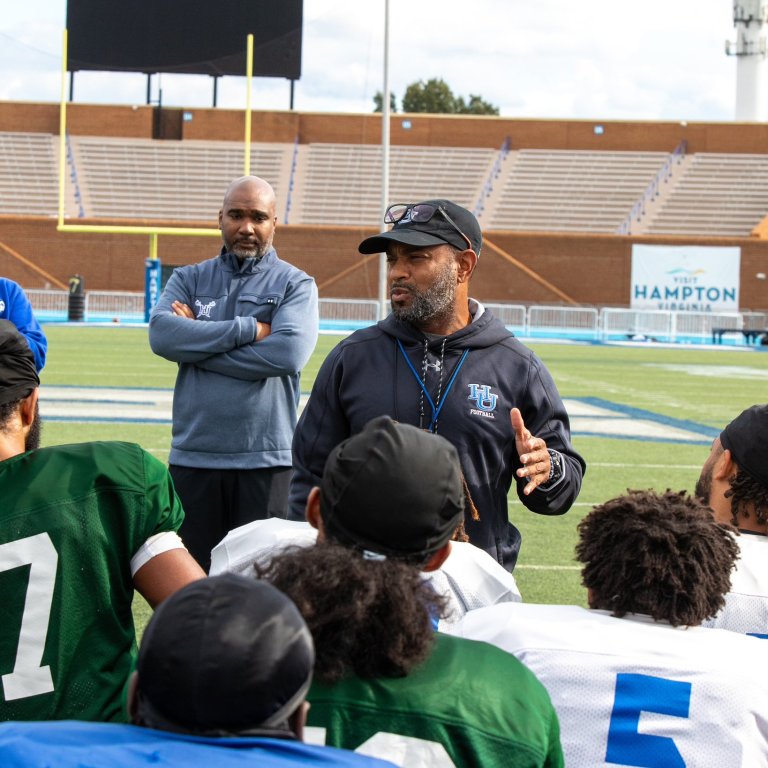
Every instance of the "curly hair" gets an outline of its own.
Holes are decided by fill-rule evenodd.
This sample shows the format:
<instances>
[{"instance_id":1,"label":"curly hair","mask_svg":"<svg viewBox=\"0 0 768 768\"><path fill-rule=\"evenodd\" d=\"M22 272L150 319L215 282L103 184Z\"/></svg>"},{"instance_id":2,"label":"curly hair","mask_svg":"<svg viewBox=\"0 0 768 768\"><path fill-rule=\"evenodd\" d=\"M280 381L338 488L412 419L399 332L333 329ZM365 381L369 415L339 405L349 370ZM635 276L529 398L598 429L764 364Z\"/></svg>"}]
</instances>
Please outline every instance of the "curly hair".
<instances>
[{"instance_id":1,"label":"curly hair","mask_svg":"<svg viewBox=\"0 0 768 768\"><path fill-rule=\"evenodd\" d=\"M749 518L752 511L758 523L764 525L768 524L768 487L753 477L750 473L740 466L737 472L729 477L730 488L723 494L731 500L732 524L738 527L740 518Z\"/></svg>"},{"instance_id":2,"label":"curly hair","mask_svg":"<svg viewBox=\"0 0 768 768\"><path fill-rule=\"evenodd\" d=\"M652 491L629 490L626 494L595 507L578 526L580 539L576 549L576 557L582 564L582 584L591 591L591 607L609 610L618 618L628 613L640 613L677 625L696 625L720 611L730 587L730 575L739 554L732 527L715 522L709 508L684 492L667 491L662 494Z\"/></svg>"},{"instance_id":3,"label":"curly hair","mask_svg":"<svg viewBox=\"0 0 768 768\"><path fill-rule=\"evenodd\" d=\"M447 602L444 597L434 592L417 567L392 559L366 559L361 553L325 540L311 547L286 549L268 563L254 566L258 577L269 581L293 600L309 626L316 648L315 676L328 684L350 674L366 679L403 676L429 656L434 642L433 618L443 616Z\"/></svg>"}]
</instances>

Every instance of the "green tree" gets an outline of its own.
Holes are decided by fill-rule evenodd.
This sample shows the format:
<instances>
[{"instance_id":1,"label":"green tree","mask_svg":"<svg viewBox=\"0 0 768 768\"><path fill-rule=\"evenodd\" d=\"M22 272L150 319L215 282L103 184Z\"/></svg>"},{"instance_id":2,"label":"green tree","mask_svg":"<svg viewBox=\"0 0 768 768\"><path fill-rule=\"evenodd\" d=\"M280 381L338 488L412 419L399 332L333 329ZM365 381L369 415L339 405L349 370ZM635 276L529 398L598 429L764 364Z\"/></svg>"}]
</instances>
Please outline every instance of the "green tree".
<instances>
[{"instance_id":1,"label":"green tree","mask_svg":"<svg viewBox=\"0 0 768 768\"><path fill-rule=\"evenodd\" d=\"M375 107L374 112L380 114L383 110L383 94L381 91L377 91L373 98ZM397 112L396 96L390 91L390 111L393 113Z\"/></svg>"},{"instance_id":2,"label":"green tree","mask_svg":"<svg viewBox=\"0 0 768 768\"><path fill-rule=\"evenodd\" d=\"M411 84L407 87L402 101L403 112L441 114L451 114L456 112L456 100L451 89L442 79L433 78L425 82L420 80Z\"/></svg>"},{"instance_id":3,"label":"green tree","mask_svg":"<svg viewBox=\"0 0 768 768\"><path fill-rule=\"evenodd\" d=\"M407 87L402 100L402 112L440 114L483 114L498 115L500 110L477 95L471 94L466 102L463 97L454 95L451 89L445 81L439 78L433 78L425 82L421 80L413 83Z\"/></svg>"},{"instance_id":4,"label":"green tree","mask_svg":"<svg viewBox=\"0 0 768 768\"><path fill-rule=\"evenodd\" d=\"M489 115L499 115L499 108L487 102L478 95L470 94L467 103L461 96L457 100L457 113L462 114Z\"/></svg>"}]
</instances>

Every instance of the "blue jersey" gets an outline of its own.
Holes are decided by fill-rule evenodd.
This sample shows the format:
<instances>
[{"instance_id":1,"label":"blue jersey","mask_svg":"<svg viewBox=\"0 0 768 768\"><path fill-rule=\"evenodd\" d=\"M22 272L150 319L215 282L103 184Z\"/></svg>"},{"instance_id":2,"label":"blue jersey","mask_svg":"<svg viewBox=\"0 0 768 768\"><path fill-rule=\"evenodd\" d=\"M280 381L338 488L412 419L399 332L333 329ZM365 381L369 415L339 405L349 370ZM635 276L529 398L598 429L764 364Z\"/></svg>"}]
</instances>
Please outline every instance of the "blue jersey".
<instances>
[{"instance_id":1,"label":"blue jersey","mask_svg":"<svg viewBox=\"0 0 768 768\"><path fill-rule=\"evenodd\" d=\"M25 337L34 355L36 369L39 373L44 366L47 352L47 340L38 322L33 313L31 305L22 288L16 283L6 278L0 278L0 319L6 319L13 323Z\"/></svg>"},{"instance_id":2,"label":"blue jersey","mask_svg":"<svg viewBox=\"0 0 768 768\"><path fill-rule=\"evenodd\" d=\"M286 768L290 766L335 766L354 768L392 768L392 763L329 747L315 746L288 740L248 737L221 738L188 736L129 725L67 721L52 722L9 722L0 724L0 752L3 768L27 768L31 765L48 766L52 768L138 768L142 766L185 766L204 765L220 768L235 766L258 766L262 768Z\"/></svg>"}]
</instances>

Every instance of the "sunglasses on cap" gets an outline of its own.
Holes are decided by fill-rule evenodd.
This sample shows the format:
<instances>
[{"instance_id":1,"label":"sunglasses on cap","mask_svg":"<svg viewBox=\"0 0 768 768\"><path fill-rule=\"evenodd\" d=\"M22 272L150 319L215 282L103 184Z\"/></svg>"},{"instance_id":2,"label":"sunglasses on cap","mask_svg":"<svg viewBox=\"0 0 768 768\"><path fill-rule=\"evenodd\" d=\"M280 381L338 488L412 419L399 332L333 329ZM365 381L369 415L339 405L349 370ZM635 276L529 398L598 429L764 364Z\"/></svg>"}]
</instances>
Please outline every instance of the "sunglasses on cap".
<instances>
[{"instance_id":1,"label":"sunglasses on cap","mask_svg":"<svg viewBox=\"0 0 768 768\"><path fill-rule=\"evenodd\" d=\"M404 220L415 223L426 223L430 221L438 212L448 223L466 242L469 250L473 250L472 243L468 237L456 224L447 213L442 206L438 206L427 203L420 203L418 204L394 204L389 206L386 211L384 217L384 222L388 224L396 224Z\"/></svg>"}]
</instances>

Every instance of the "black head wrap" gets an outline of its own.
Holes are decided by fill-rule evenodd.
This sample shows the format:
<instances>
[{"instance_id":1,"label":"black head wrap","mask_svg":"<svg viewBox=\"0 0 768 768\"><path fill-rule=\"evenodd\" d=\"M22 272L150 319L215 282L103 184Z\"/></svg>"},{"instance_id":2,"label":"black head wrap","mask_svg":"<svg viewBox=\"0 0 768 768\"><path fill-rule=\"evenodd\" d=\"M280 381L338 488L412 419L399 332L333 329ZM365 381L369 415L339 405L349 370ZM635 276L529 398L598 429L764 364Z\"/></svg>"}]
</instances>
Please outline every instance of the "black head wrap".
<instances>
[{"instance_id":1,"label":"black head wrap","mask_svg":"<svg viewBox=\"0 0 768 768\"><path fill-rule=\"evenodd\" d=\"M720 436L720 441L723 448L730 450L737 465L745 470L763 485L768 487L768 404L757 404L745 410L724 428Z\"/></svg>"},{"instance_id":2,"label":"black head wrap","mask_svg":"<svg viewBox=\"0 0 768 768\"><path fill-rule=\"evenodd\" d=\"M33 354L25 337L21 334L13 323L7 320L0 320L0 405L16 401L25 397L39 385L39 378L37 373Z\"/></svg>"}]
</instances>

